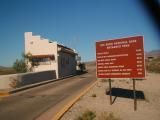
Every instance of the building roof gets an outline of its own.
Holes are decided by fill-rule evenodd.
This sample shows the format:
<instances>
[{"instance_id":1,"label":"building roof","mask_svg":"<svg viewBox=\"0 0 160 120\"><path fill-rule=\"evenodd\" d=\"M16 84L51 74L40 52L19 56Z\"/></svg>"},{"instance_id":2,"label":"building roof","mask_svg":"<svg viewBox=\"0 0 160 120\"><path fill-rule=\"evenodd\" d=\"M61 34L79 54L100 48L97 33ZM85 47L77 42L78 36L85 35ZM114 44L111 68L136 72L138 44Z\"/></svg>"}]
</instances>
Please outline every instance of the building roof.
<instances>
[{"instance_id":1,"label":"building roof","mask_svg":"<svg viewBox=\"0 0 160 120\"><path fill-rule=\"evenodd\" d=\"M59 45L57 46L61 48L59 52L62 52L67 53L73 55L77 55L77 52L76 54L75 50L72 49L62 45L58 44Z\"/></svg>"}]
</instances>

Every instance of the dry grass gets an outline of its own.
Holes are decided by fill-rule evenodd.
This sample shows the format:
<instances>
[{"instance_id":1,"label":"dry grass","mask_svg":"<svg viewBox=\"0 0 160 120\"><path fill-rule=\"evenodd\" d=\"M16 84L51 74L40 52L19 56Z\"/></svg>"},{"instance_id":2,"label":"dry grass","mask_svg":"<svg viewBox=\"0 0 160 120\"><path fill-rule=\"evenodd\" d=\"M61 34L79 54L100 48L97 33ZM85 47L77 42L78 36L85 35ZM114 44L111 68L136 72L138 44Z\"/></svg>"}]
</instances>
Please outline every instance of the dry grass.
<instances>
[{"instance_id":1,"label":"dry grass","mask_svg":"<svg viewBox=\"0 0 160 120\"><path fill-rule=\"evenodd\" d=\"M96 94L92 94L92 97L97 97L97 95Z\"/></svg>"},{"instance_id":2,"label":"dry grass","mask_svg":"<svg viewBox=\"0 0 160 120\"><path fill-rule=\"evenodd\" d=\"M160 73L160 57L156 58L149 62L146 62L146 69L150 72Z\"/></svg>"},{"instance_id":3,"label":"dry grass","mask_svg":"<svg viewBox=\"0 0 160 120\"><path fill-rule=\"evenodd\" d=\"M94 112L90 110L86 110L83 114L76 118L75 120L94 120L96 116L95 112Z\"/></svg>"},{"instance_id":4,"label":"dry grass","mask_svg":"<svg viewBox=\"0 0 160 120\"><path fill-rule=\"evenodd\" d=\"M109 113L109 114L106 112L105 112L101 113L101 114L98 118L98 120L122 120L120 118L116 117L115 117L113 113Z\"/></svg>"},{"instance_id":5,"label":"dry grass","mask_svg":"<svg viewBox=\"0 0 160 120\"><path fill-rule=\"evenodd\" d=\"M98 116L97 117L96 113L90 110L86 110L83 114L76 118L75 120L96 120L94 119L99 120L121 120L121 118L117 117L115 117L113 113L110 113L104 112L100 114L102 115Z\"/></svg>"}]
</instances>

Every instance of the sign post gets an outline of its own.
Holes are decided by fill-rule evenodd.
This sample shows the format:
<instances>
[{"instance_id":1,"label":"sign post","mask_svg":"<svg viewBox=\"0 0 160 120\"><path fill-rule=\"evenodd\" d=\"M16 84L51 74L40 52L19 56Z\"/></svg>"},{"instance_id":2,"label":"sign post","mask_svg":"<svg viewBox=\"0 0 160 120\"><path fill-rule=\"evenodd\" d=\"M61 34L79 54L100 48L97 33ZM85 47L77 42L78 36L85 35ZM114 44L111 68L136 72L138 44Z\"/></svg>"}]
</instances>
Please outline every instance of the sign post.
<instances>
[{"instance_id":1,"label":"sign post","mask_svg":"<svg viewBox=\"0 0 160 120\"><path fill-rule=\"evenodd\" d=\"M111 83L111 79L109 79L109 85L110 97L110 105L112 105L112 92Z\"/></svg>"},{"instance_id":2,"label":"sign post","mask_svg":"<svg viewBox=\"0 0 160 120\"><path fill-rule=\"evenodd\" d=\"M133 79L133 91L134 103L134 109L136 112L137 106L136 93L135 86L135 79Z\"/></svg>"},{"instance_id":3,"label":"sign post","mask_svg":"<svg viewBox=\"0 0 160 120\"><path fill-rule=\"evenodd\" d=\"M132 37L122 38L111 40L96 41L96 68L97 66L96 72L97 78L109 78L110 99L110 104L112 104L112 99L111 82L111 78L132 78L133 80L133 86L134 106L134 110L136 110L136 98L135 83L135 79L138 78L143 78L145 77L144 56L143 39L143 36L136 36Z\"/></svg>"}]
</instances>

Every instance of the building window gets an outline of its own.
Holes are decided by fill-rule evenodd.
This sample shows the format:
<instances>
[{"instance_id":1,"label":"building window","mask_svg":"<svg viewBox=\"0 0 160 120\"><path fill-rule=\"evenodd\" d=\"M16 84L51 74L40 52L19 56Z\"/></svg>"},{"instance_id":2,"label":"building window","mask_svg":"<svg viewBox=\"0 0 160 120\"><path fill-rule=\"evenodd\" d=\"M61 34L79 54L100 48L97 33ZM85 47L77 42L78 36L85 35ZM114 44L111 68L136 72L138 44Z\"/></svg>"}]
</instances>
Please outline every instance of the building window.
<instances>
[{"instance_id":1,"label":"building window","mask_svg":"<svg viewBox=\"0 0 160 120\"><path fill-rule=\"evenodd\" d=\"M50 65L51 63L51 59L49 58L34 58L33 57L32 62L34 66L43 65Z\"/></svg>"}]
</instances>

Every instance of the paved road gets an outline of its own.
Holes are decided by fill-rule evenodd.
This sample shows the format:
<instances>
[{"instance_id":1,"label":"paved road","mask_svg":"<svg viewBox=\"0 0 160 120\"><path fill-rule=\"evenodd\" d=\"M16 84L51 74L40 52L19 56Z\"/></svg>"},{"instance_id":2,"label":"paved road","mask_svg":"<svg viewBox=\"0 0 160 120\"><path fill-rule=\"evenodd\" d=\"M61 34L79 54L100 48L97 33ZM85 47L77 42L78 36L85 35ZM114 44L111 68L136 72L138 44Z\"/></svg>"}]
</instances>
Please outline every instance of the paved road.
<instances>
[{"instance_id":1,"label":"paved road","mask_svg":"<svg viewBox=\"0 0 160 120\"><path fill-rule=\"evenodd\" d=\"M8 97L0 99L0 120L36 120L34 119L41 120L48 120L52 118L56 112L62 108L68 101L72 99L81 91L86 87L93 83L96 79L95 78L95 69L93 68L89 69L88 73L74 77L58 81L27 90L17 93L14 94Z\"/></svg>"}]
</instances>

